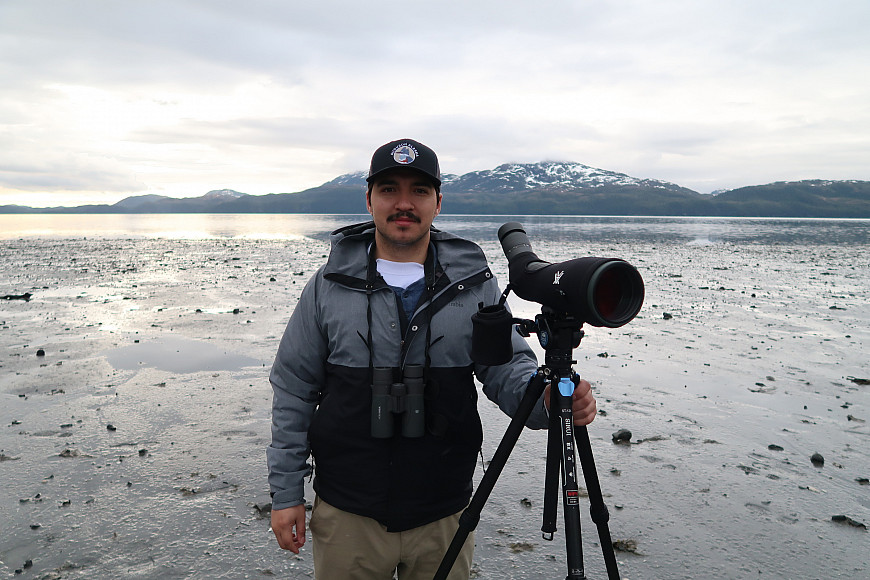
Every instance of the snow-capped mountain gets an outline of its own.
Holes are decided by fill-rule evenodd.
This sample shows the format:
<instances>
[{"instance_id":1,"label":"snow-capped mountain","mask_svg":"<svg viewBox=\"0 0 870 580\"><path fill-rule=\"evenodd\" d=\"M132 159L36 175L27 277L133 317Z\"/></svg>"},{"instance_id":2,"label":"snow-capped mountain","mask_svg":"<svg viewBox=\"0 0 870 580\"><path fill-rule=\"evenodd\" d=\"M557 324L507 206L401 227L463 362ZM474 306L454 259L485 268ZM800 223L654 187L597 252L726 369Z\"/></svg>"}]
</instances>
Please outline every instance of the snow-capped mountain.
<instances>
[{"instance_id":1,"label":"snow-capped mountain","mask_svg":"<svg viewBox=\"0 0 870 580\"><path fill-rule=\"evenodd\" d=\"M442 190L446 192L470 193L475 192L515 192L521 190L571 190L609 186L626 186L649 187L673 190L684 190L675 184L657 180L636 178L625 174L592 167L578 163L548 161L536 163L511 163L503 164L493 169L472 172L461 175L447 174L442 175ZM328 183L330 185L356 185L365 186L367 171L360 171L339 176Z\"/></svg>"},{"instance_id":2,"label":"snow-capped mountain","mask_svg":"<svg viewBox=\"0 0 870 580\"><path fill-rule=\"evenodd\" d=\"M218 190L213 190L200 197L200 199L207 200L227 200L236 199L247 196L248 194L229 189L222 189Z\"/></svg>"},{"instance_id":3,"label":"snow-capped mountain","mask_svg":"<svg viewBox=\"0 0 870 580\"><path fill-rule=\"evenodd\" d=\"M368 175L368 171L359 171L341 175L323 185L354 186L366 187L366 179Z\"/></svg>"},{"instance_id":4,"label":"snow-capped mountain","mask_svg":"<svg viewBox=\"0 0 870 580\"><path fill-rule=\"evenodd\" d=\"M442 188L446 191L468 192L485 191L492 192L526 190L569 190L601 187L606 186L627 186L650 187L672 190L685 189L672 183L650 179L640 179L624 174L592 167L578 163L549 161L545 162L523 164L515 163L503 164L491 170L473 172L443 180Z\"/></svg>"}]
</instances>

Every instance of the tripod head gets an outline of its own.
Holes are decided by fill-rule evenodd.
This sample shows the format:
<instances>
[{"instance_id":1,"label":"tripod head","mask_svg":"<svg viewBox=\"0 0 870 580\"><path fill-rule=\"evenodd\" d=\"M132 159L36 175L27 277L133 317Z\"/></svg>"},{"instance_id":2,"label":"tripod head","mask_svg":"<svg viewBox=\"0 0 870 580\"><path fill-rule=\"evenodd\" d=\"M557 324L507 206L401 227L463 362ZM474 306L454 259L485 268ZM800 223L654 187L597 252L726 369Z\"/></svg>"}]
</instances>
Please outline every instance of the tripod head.
<instances>
[{"instance_id":1,"label":"tripod head","mask_svg":"<svg viewBox=\"0 0 870 580\"><path fill-rule=\"evenodd\" d=\"M583 322L572 315L557 312L548 307L544 306L541 313L534 320L520 319L513 319L516 330L521 336L528 338L533 334L537 334L538 341L545 350L545 366L552 370L556 375L565 377L571 375L571 366L577 362L572 359L572 350L579 346L586 333L582 330Z\"/></svg>"}]
</instances>

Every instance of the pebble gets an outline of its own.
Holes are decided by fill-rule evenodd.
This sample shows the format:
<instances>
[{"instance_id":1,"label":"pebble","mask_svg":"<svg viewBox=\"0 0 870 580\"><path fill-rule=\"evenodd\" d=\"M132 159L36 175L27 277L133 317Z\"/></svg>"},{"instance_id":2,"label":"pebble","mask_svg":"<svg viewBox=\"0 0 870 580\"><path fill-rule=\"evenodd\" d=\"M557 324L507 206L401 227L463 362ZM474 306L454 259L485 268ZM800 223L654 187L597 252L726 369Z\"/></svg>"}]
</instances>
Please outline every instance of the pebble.
<instances>
[{"instance_id":1,"label":"pebble","mask_svg":"<svg viewBox=\"0 0 870 580\"><path fill-rule=\"evenodd\" d=\"M832 517L832 521L839 523L843 523L853 527L864 529L866 530L867 528L866 524L853 519L845 515L836 515Z\"/></svg>"},{"instance_id":2,"label":"pebble","mask_svg":"<svg viewBox=\"0 0 870 580\"><path fill-rule=\"evenodd\" d=\"M638 546L636 541L631 539L617 539L612 542L613 548L618 551L623 552L633 553L637 553Z\"/></svg>"},{"instance_id":3,"label":"pebble","mask_svg":"<svg viewBox=\"0 0 870 580\"><path fill-rule=\"evenodd\" d=\"M612 438L615 443L622 444L630 443L632 436L631 430L626 429L620 429L612 434Z\"/></svg>"},{"instance_id":4,"label":"pebble","mask_svg":"<svg viewBox=\"0 0 870 580\"><path fill-rule=\"evenodd\" d=\"M272 509L272 502L261 502L259 503L255 503L253 507L257 511L258 515L263 516L271 513Z\"/></svg>"},{"instance_id":5,"label":"pebble","mask_svg":"<svg viewBox=\"0 0 870 580\"><path fill-rule=\"evenodd\" d=\"M24 572L24 571L33 567L33 563L32 560L28 559L21 568L15 570L16 575L25 573Z\"/></svg>"}]
</instances>

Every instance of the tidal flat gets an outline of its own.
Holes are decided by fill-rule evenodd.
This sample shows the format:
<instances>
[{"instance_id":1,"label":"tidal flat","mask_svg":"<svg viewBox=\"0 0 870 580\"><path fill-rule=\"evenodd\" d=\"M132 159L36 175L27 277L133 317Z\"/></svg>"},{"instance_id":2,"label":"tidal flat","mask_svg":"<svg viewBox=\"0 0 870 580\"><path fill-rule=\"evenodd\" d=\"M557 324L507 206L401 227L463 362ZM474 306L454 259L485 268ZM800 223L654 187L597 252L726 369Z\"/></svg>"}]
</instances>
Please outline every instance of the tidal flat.
<instances>
[{"instance_id":1,"label":"tidal flat","mask_svg":"<svg viewBox=\"0 0 870 580\"><path fill-rule=\"evenodd\" d=\"M288 235L248 235L226 227L206 236L114 231L109 235L72 232L0 235L0 354L0 575L18 578L313 578L310 540L299 556L279 550L269 528L265 449L269 441L271 392L267 375L281 334L303 287L328 254L327 231L353 220L345 215ZM622 579L862 578L870 576L870 248L870 221L580 221L534 218L526 226L540 257L555 262L585 255L622 257L638 267L646 283L646 299L638 318L616 330L586 326L574 369L594 384L601 414L588 429ZM473 579L563 578L566 574L563 523L551 542L540 538L547 433L526 430L517 443L477 526ZM444 218L435 225L479 241L502 285L507 282L507 264L494 232L501 223L523 218ZM588 578L606 578L599 536L581 499L583 551ZM485 428L483 462L489 462L510 420L483 396L479 405ZM510 297L514 315L533 319L541 306ZM612 437L621 428L632 432L628 443ZM543 348L529 339L543 361Z\"/></svg>"}]
</instances>

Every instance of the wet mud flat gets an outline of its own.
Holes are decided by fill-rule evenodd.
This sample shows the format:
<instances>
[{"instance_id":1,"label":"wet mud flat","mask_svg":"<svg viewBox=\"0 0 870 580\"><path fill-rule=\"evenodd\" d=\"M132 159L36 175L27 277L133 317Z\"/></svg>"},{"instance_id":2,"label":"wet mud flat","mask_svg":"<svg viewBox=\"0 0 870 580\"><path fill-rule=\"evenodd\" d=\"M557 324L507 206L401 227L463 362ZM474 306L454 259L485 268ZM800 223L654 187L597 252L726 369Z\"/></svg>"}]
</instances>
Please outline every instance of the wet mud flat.
<instances>
[{"instance_id":1,"label":"wet mud flat","mask_svg":"<svg viewBox=\"0 0 870 580\"><path fill-rule=\"evenodd\" d=\"M312 578L310 543L299 557L280 550L270 532L264 447L269 443L269 368L279 337L306 280L323 261L328 248L320 237L297 240L89 238L0 240L0 316L0 523L0 576L22 578ZM577 371L595 383L601 414L589 428L599 478L610 513L610 528L623 578L862 578L870 572L870 425L870 352L870 245L684 243L612 241L582 244L584 254L622 256L640 268L648 288L640 317L620 329L586 328L587 336L575 353ZM558 578L566 575L563 524L551 543L540 539L546 433L525 431L517 444L477 527L474 578ZM598 535L582 501L584 558L589 578L606 578ZM485 427L484 459L490 459L510 420L483 397L479 404ZM553 262L578 256L576 244L535 242L538 253ZM482 240L495 274L506 281L507 266L497 242ZM539 305L510 299L515 315L533 318ZM629 441L613 441L621 428L632 432Z\"/></svg>"}]
</instances>

